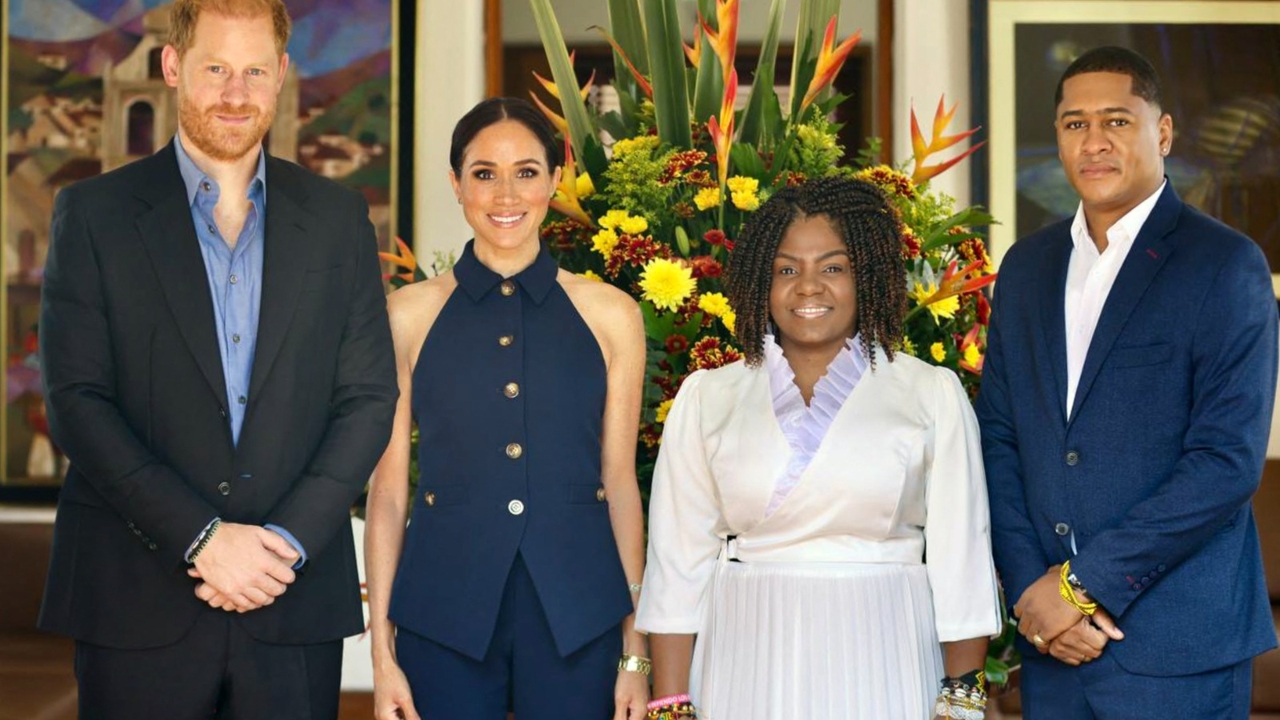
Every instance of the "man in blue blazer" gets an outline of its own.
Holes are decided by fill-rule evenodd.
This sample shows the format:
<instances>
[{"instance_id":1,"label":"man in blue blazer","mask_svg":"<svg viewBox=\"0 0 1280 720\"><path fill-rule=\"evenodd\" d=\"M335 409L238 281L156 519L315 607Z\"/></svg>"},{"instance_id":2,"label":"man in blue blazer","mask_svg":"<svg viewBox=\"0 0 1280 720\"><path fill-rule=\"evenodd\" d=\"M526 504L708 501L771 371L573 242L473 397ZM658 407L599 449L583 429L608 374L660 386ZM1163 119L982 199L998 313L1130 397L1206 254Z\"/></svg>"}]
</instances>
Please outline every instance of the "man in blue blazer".
<instances>
[{"instance_id":1,"label":"man in blue blazer","mask_svg":"<svg viewBox=\"0 0 1280 720\"><path fill-rule=\"evenodd\" d=\"M989 486L996 562L1022 634L1024 707L1027 719L1248 718L1252 657L1277 646L1250 499L1258 486L1265 454L1277 372L1277 311L1267 263L1255 242L1182 203L1164 175L1163 160L1172 145L1173 120L1161 109L1159 79L1147 60L1124 48L1098 48L1072 62L1058 85L1055 118L1060 160L1081 201L1075 219L1055 224L1016 243L1002 262L978 406Z\"/></svg>"}]
</instances>

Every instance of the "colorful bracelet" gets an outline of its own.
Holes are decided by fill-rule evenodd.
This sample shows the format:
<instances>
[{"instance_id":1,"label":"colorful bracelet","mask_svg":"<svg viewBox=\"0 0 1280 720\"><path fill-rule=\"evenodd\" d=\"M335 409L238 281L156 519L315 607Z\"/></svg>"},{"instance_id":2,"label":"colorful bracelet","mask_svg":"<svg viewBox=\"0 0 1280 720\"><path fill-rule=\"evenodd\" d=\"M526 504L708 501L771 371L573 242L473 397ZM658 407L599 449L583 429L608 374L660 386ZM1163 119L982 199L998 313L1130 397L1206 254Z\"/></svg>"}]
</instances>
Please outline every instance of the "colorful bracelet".
<instances>
[{"instance_id":1,"label":"colorful bracelet","mask_svg":"<svg viewBox=\"0 0 1280 720\"><path fill-rule=\"evenodd\" d=\"M1092 616L1098 608L1098 603L1081 601L1077 596L1075 589L1069 580L1070 572L1070 560L1063 563L1060 572L1059 594L1061 598L1082 614L1086 616Z\"/></svg>"},{"instance_id":2,"label":"colorful bracelet","mask_svg":"<svg viewBox=\"0 0 1280 720\"><path fill-rule=\"evenodd\" d=\"M656 708L650 707L647 713L648 720L697 720L697 713L693 704L689 702L673 702Z\"/></svg>"},{"instance_id":3,"label":"colorful bracelet","mask_svg":"<svg viewBox=\"0 0 1280 720\"><path fill-rule=\"evenodd\" d=\"M686 692L685 694L671 695L656 699L649 702L647 706L648 710L660 709L664 706L692 702L690 697Z\"/></svg>"},{"instance_id":4,"label":"colorful bracelet","mask_svg":"<svg viewBox=\"0 0 1280 720\"><path fill-rule=\"evenodd\" d=\"M639 656L623 653L618 664L618 671L636 672L647 676L651 673L652 667L650 659Z\"/></svg>"},{"instance_id":5,"label":"colorful bracelet","mask_svg":"<svg viewBox=\"0 0 1280 720\"><path fill-rule=\"evenodd\" d=\"M935 716L957 720L983 720L987 703L985 672L976 669L957 678L947 677L943 678L934 709Z\"/></svg>"}]
</instances>

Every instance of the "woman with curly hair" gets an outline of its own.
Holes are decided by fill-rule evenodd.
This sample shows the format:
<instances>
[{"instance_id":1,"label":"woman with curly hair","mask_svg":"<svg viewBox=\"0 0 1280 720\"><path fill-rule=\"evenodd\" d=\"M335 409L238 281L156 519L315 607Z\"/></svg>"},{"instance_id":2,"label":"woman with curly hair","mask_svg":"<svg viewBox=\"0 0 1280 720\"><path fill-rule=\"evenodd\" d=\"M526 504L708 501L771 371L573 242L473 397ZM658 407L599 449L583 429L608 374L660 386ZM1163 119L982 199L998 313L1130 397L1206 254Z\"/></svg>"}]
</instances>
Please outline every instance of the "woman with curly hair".
<instances>
[{"instance_id":1,"label":"woman with curly hair","mask_svg":"<svg viewBox=\"0 0 1280 720\"><path fill-rule=\"evenodd\" d=\"M933 717L981 718L986 641L1000 626L978 429L966 395L954 372L929 365L901 351L906 281L900 253L902 223L882 192L868 182L830 177L777 192L752 216L729 262L727 289L746 359L721 368L694 373L685 381L668 416L652 488L647 569L636 624L649 633L654 669L653 718L699 717L714 720L926 720Z\"/></svg>"}]
</instances>

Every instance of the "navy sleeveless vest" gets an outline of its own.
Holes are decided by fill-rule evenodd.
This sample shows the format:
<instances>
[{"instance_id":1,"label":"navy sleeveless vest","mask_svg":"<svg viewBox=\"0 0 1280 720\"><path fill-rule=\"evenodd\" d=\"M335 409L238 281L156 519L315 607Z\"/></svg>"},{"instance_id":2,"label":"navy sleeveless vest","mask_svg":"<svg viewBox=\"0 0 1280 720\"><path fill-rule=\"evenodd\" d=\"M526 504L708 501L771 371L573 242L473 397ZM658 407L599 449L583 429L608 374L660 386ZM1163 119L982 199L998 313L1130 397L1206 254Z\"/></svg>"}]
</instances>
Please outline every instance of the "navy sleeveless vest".
<instances>
[{"instance_id":1,"label":"navy sleeveless vest","mask_svg":"<svg viewBox=\"0 0 1280 720\"><path fill-rule=\"evenodd\" d=\"M601 437L607 385L606 368L598 342L556 280L558 267L545 248L530 267L506 280L477 261L470 242L452 271L459 283L425 339L412 375L411 409L420 433L419 464L421 474L390 603L390 617L397 625L481 661L492 637L507 576L518 552L528 568L560 654L567 655L614 626L633 609L613 534L601 476Z\"/></svg>"}]
</instances>

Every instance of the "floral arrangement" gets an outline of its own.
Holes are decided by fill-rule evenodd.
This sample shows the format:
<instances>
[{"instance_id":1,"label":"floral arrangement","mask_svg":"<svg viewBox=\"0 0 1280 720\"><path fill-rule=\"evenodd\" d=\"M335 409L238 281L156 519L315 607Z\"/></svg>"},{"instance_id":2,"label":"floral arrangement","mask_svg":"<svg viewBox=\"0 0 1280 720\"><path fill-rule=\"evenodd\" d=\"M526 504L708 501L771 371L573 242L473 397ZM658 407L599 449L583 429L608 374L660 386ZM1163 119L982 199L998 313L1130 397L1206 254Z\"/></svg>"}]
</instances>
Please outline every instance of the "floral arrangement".
<instances>
[{"instance_id":1,"label":"floral arrangement","mask_svg":"<svg viewBox=\"0 0 1280 720\"><path fill-rule=\"evenodd\" d=\"M802 0L795 36L795 54L786 112L772 85L785 1L773 0L756 72L743 110L737 110L738 76L734 68L740 0L699 0L693 46L683 44L674 0L608 0L611 29L596 28L613 47L620 110L600 113L588 104L594 77L580 88L550 0L530 0L554 78L537 78L548 95L559 101L558 113L536 94L532 98L565 138L565 167L541 234L564 269L622 288L638 300L644 316L648 353L638 456L640 484L646 495L664 421L682 381L694 371L734 362L742 356L734 337L735 313L723 293L723 270L746 220L776 189L826 175L852 175L879 185L897 208L906 227L902 248L910 299L901 351L956 371L972 394L976 391L982 370L989 306L981 290L995 279L980 229L993 221L980 207L957 208L953 199L930 189L929 180L976 152L981 143L931 164L933 158L970 138L977 129L946 135L955 111L940 101L927 139L911 111L912 159L899 167L881 162L878 140L852 156L839 143L830 114L845 99L829 90L860 35L836 42L839 0ZM425 278L410 257L387 256L407 269L402 281ZM987 667L992 682L1001 682L1008 665L999 660Z\"/></svg>"},{"instance_id":2,"label":"floral arrangement","mask_svg":"<svg viewBox=\"0 0 1280 720\"><path fill-rule=\"evenodd\" d=\"M836 42L838 0L802 1L795 47L804 49L796 57L786 116L771 82L754 83L744 110L735 110L739 88L734 62L740 0L700 0L694 43L682 53L674 0L609 0L612 30L599 29L614 49L621 110L598 114L586 102L593 81L579 88L549 0L531 0L555 80L537 79L560 104L559 114L535 94L534 100L566 139L566 165L542 235L564 268L622 288L640 301L650 349L641 432L641 483L646 486L665 416L683 379L693 371L733 362L742 356L733 336L735 316L722 291L723 267L746 220L777 188L828 175L854 175L884 188L907 226L902 252L908 273L909 309L902 352L957 370L970 391L976 391L982 365L989 305L980 290L995 279L983 240L975 229L992 221L980 208L957 209L953 199L930 190L929 180L972 154L980 144L933 165L930 159L968 139L976 130L945 135L955 110L940 102L927 139L912 112L913 170L877 163L878 142L852 158L840 144L828 115L845 97L830 97L830 86L860 36ZM756 78L773 78L783 2L774 0ZM606 133L615 139L607 152L600 138Z\"/></svg>"}]
</instances>

